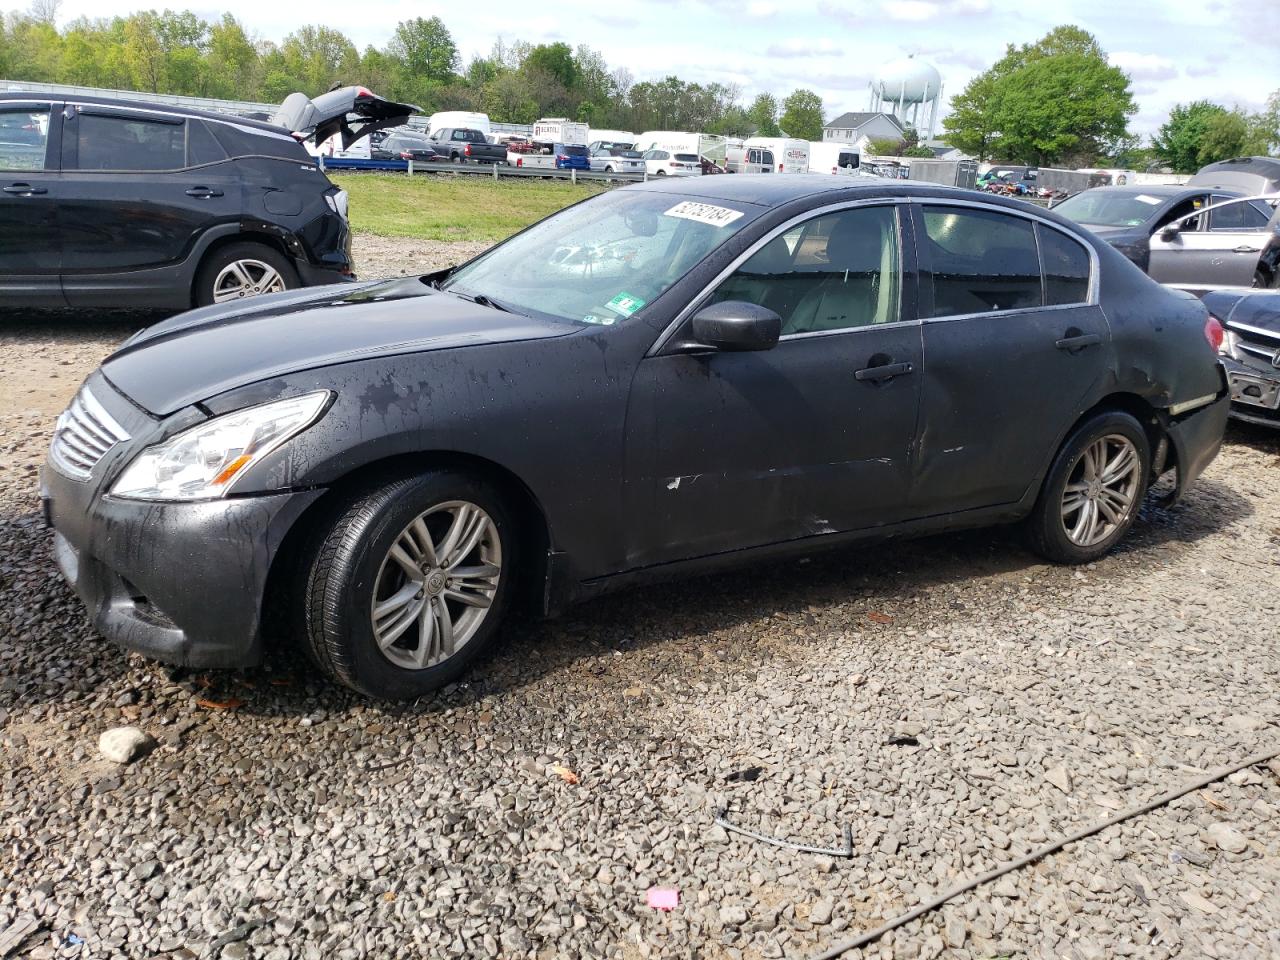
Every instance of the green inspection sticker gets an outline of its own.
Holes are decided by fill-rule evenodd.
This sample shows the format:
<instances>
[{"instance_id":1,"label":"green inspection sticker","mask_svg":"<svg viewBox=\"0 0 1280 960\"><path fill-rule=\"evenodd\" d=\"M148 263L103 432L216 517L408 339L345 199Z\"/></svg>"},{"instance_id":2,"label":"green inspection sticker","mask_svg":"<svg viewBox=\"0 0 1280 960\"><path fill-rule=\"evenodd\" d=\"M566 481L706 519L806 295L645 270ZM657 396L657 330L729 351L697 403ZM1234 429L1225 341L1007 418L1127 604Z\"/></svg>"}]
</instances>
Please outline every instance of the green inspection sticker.
<instances>
[{"instance_id":1,"label":"green inspection sticker","mask_svg":"<svg viewBox=\"0 0 1280 960\"><path fill-rule=\"evenodd\" d=\"M644 306L646 301L625 292L621 292L606 304L606 308L625 317L629 317Z\"/></svg>"}]
</instances>

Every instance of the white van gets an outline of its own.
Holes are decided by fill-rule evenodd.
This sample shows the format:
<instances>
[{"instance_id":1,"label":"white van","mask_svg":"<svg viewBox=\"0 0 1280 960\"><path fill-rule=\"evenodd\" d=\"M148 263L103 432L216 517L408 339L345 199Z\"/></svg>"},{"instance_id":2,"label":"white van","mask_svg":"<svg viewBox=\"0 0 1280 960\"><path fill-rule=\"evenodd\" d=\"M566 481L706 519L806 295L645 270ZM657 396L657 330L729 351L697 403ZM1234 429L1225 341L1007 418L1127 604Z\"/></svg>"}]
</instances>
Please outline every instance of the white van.
<instances>
[{"instance_id":1,"label":"white van","mask_svg":"<svg viewBox=\"0 0 1280 960\"><path fill-rule=\"evenodd\" d=\"M809 169L809 141L785 138L752 137L743 142L746 148L757 147L771 151L775 160L775 173L806 173Z\"/></svg>"},{"instance_id":2,"label":"white van","mask_svg":"<svg viewBox=\"0 0 1280 960\"><path fill-rule=\"evenodd\" d=\"M726 150L726 137L685 131L646 131L637 136L634 149L643 153L655 150L664 151L673 154L693 154L700 158L708 159L720 166L724 166Z\"/></svg>"},{"instance_id":3,"label":"white van","mask_svg":"<svg viewBox=\"0 0 1280 960\"><path fill-rule=\"evenodd\" d=\"M854 174L860 166L860 154L853 145L831 141L809 141L809 150L808 171L814 173L839 174L847 175Z\"/></svg>"},{"instance_id":4,"label":"white van","mask_svg":"<svg viewBox=\"0 0 1280 960\"><path fill-rule=\"evenodd\" d=\"M727 173L772 173L775 167L775 160L771 151L765 148L756 146L748 147L727 147L725 167Z\"/></svg>"},{"instance_id":5,"label":"white van","mask_svg":"<svg viewBox=\"0 0 1280 960\"><path fill-rule=\"evenodd\" d=\"M487 114L467 111L443 111L432 114L428 119L427 123L428 133L447 127L479 130L485 135L486 139L492 140L492 134L490 120Z\"/></svg>"}]
</instances>

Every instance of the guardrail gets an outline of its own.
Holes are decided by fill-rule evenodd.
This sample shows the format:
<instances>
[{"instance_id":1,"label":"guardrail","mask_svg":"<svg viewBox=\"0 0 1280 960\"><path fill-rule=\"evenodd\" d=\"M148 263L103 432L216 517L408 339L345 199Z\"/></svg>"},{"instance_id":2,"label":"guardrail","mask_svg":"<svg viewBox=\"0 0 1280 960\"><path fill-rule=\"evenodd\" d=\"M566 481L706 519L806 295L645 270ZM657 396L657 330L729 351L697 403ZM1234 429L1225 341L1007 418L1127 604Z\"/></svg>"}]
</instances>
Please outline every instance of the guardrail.
<instances>
[{"instance_id":1,"label":"guardrail","mask_svg":"<svg viewBox=\"0 0 1280 960\"><path fill-rule=\"evenodd\" d=\"M650 179L647 173L614 173L534 167L518 167L506 164L397 161L383 161L352 159L333 160L321 157L317 160L322 169L330 171L403 172L410 176L417 174L447 174L490 177L495 180L506 178L536 178L568 180L573 183L581 181L619 182L641 182Z\"/></svg>"}]
</instances>

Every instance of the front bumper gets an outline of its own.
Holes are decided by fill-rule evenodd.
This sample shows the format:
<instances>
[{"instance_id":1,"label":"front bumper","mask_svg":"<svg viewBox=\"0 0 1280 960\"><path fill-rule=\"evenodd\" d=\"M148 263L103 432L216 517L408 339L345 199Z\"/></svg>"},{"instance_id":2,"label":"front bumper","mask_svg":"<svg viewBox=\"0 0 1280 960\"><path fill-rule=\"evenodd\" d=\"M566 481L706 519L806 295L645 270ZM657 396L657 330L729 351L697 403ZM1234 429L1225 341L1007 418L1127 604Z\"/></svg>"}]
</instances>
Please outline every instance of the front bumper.
<instances>
[{"instance_id":1,"label":"front bumper","mask_svg":"<svg viewBox=\"0 0 1280 960\"><path fill-rule=\"evenodd\" d=\"M81 598L96 629L111 642L160 660L191 667L234 667L251 665L260 661L262 615L270 571L286 534L303 511L322 494L317 490L193 503L154 503L112 499L101 495L107 484L97 471L87 482L72 481L47 464L40 476L44 515L55 531L54 556L63 574Z\"/></svg>"},{"instance_id":2,"label":"front bumper","mask_svg":"<svg viewBox=\"0 0 1280 960\"><path fill-rule=\"evenodd\" d=\"M1249 365L1228 357L1221 357L1231 386L1232 400L1230 407L1230 417L1247 422L1280 429L1280 408L1270 405L1271 399L1280 394L1280 367L1268 372L1259 366Z\"/></svg>"}]
</instances>

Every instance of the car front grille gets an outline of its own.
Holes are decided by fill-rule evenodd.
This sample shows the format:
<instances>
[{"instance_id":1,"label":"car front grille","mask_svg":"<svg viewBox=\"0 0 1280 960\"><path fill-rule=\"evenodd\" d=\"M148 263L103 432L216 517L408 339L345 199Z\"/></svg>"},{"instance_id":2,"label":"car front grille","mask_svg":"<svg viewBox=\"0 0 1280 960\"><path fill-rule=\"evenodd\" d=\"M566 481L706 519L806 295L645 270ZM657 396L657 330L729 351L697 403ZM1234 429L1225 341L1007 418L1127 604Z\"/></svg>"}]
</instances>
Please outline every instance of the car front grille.
<instances>
[{"instance_id":1,"label":"car front grille","mask_svg":"<svg viewBox=\"0 0 1280 960\"><path fill-rule=\"evenodd\" d=\"M1228 324L1228 329L1236 336L1236 347L1239 352L1238 359L1248 362L1252 366L1264 369L1280 369L1280 333L1274 334L1254 328L1244 329Z\"/></svg>"},{"instance_id":2,"label":"car front grille","mask_svg":"<svg viewBox=\"0 0 1280 960\"><path fill-rule=\"evenodd\" d=\"M113 447L131 438L85 387L81 389L69 407L57 420L50 451L50 462L63 474L75 480L87 480L93 469Z\"/></svg>"}]
</instances>

